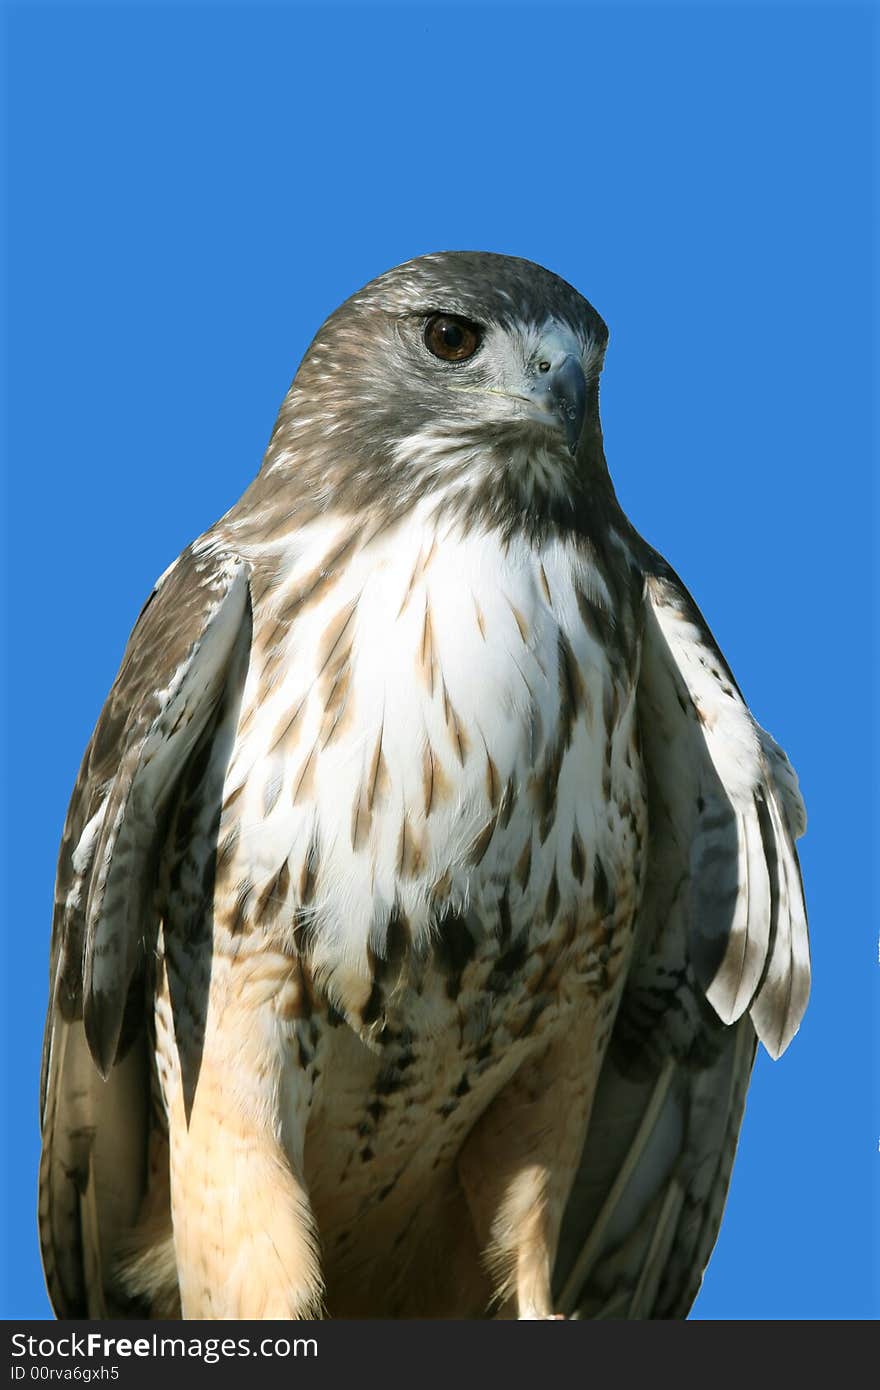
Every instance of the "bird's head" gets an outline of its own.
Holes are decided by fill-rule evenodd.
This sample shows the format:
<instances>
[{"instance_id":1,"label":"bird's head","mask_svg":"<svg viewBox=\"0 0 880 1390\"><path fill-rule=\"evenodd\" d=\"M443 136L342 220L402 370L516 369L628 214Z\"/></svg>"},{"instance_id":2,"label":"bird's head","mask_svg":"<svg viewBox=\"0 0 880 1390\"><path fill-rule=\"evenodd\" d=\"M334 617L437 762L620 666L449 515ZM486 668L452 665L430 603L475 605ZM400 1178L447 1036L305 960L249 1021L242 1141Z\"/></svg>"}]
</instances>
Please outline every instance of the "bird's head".
<instances>
[{"instance_id":1,"label":"bird's head","mask_svg":"<svg viewBox=\"0 0 880 1390\"><path fill-rule=\"evenodd\" d=\"M423 499L447 511L511 526L555 518L563 522L598 486L607 485L598 410L598 381L608 334L600 315L570 285L533 262L489 253L447 252L420 257L385 273L347 300L324 324L308 350L280 414L263 470L314 489L326 501L353 508L376 505L406 509Z\"/></svg>"}]
</instances>

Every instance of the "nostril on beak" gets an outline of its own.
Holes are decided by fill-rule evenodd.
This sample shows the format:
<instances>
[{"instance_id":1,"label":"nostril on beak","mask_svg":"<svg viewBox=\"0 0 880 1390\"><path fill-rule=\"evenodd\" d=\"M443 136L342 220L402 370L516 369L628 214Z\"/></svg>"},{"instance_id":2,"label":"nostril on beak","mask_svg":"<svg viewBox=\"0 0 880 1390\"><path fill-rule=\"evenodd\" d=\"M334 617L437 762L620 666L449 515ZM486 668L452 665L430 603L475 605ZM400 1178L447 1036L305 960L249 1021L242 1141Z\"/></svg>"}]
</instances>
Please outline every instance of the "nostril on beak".
<instances>
[{"instance_id":1,"label":"nostril on beak","mask_svg":"<svg viewBox=\"0 0 880 1390\"><path fill-rule=\"evenodd\" d=\"M554 415L565 433L566 441L573 456L576 452L585 416L587 401L587 387L583 369L579 356L571 352L540 359L535 363L531 394L549 414Z\"/></svg>"}]
</instances>

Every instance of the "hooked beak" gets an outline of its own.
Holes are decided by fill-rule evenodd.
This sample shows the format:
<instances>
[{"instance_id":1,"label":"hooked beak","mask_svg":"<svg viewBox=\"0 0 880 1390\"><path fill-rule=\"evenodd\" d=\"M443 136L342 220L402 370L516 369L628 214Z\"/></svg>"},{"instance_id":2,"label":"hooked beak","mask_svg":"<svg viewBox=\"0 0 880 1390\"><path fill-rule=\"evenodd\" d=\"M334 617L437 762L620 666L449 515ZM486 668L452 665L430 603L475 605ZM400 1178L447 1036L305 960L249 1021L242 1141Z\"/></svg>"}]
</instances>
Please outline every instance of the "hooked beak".
<instances>
[{"instance_id":1,"label":"hooked beak","mask_svg":"<svg viewBox=\"0 0 880 1390\"><path fill-rule=\"evenodd\" d=\"M539 363L533 382L528 389L528 396L539 408L542 414L553 416L563 430L570 453L575 455L583 426L586 408L587 394L586 381L580 360L571 353L556 355Z\"/></svg>"}]
</instances>

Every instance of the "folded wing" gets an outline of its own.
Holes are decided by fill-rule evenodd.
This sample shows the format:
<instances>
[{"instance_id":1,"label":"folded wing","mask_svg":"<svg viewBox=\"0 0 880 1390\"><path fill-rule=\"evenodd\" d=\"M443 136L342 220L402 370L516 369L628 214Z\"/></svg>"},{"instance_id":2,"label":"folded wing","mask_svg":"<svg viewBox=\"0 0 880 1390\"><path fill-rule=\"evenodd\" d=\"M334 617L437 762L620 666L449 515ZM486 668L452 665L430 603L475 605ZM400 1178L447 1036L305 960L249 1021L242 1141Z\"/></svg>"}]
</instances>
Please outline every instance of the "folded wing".
<instances>
[{"instance_id":1,"label":"folded wing","mask_svg":"<svg viewBox=\"0 0 880 1390\"><path fill-rule=\"evenodd\" d=\"M57 875L41 1097L43 1140L39 1206L44 1265L54 1307L62 1316L100 1315L102 1293L96 1273L113 1232L132 1217L142 1187L150 1093L143 1048L130 1048L142 1020L142 993L137 984L156 931L155 881L166 811L193 753L211 729L230 679L243 672L250 639L248 567L239 559L204 547L185 551L156 586L138 620L80 769L64 828Z\"/></svg>"},{"instance_id":2,"label":"folded wing","mask_svg":"<svg viewBox=\"0 0 880 1390\"><path fill-rule=\"evenodd\" d=\"M555 1278L561 1311L589 1317L684 1317L695 1297L721 1221L757 1039L777 1058L797 1031L809 994L810 964L806 914L795 842L807 820L794 771L779 746L755 723L694 601L664 560L645 545L639 556L646 575L644 632L639 693L639 720L649 797L649 856L634 957L598 1092L587 1141L565 1220Z\"/></svg>"}]
</instances>

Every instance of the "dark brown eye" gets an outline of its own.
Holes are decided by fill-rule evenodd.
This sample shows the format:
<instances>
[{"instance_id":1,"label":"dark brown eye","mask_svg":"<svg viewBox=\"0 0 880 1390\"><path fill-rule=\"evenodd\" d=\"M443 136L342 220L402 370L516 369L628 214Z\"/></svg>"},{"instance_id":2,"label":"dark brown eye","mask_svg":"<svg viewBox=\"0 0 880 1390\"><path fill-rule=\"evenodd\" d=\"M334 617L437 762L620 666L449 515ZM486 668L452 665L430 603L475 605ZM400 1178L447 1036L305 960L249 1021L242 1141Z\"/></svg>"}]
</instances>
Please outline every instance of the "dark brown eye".
<instances>
[{"instance_id":1,"label":"dark brown eye","mask_svg":"<svg viewBox=\"0 0 880 1390\"><path fill-rule=\"evenodd\" d=\"M473 356L480 344L482 333L478 326L461 317L440 313L431 315L426 324L424 334L425 344L431 353L442 360L452 362L462 362Z\"/></svg>"}]
</instances>

